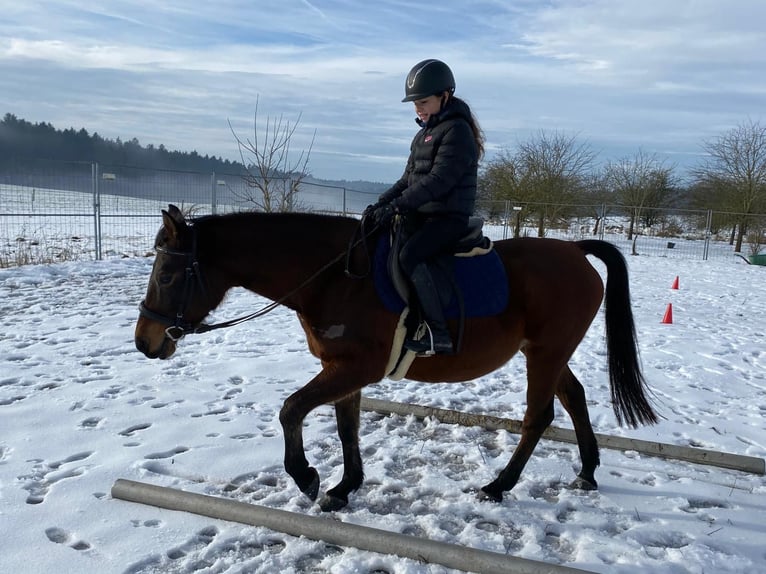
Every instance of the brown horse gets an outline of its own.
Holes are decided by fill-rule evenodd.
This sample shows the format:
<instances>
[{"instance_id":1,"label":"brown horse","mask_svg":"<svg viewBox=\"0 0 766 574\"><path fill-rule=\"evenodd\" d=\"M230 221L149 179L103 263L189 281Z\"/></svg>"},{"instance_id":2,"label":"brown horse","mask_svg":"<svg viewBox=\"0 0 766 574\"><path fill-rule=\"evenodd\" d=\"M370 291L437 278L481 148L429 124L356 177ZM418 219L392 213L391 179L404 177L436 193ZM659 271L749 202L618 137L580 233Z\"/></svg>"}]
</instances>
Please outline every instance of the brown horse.
<instances>
[{"instance_id":1,"label":"brown horse","mask_svg":"<svg viewBox=\"0 0 766 574\"><path fill-rule=\"evenodd\" d=\"M278 214L246 213L203 217L188 222L172 204L163 214L163 224L155 240L156 258L135 331L135 346L149 358L168 359L175 351L178 340L188 333L211 330L202 322L232 287L241 286L295 311L305 332L310 352L321 360L322 371L285 401L280 413L285 443L284 466L304 494L316 500L320 478L305 456L301 426L308 413L322 404L334 404L344 460L342 481L329 490L319 505L326 511L347 505L349 493L361 487L363 474L358 438L361 389L384 378L399 317L384 308L371 278L350 277L343 262L351 239L359 229L358 219L312 214ZM499 501L517 482L542 433L554 419L553 399L557 397L572 419L583 467L573 485L591 490L598 487L593 473L599 464L598 445L591 426L583 387L567 364L600 307L604 293L603 281L586 257L590 253L605 263L608 272L605 303L608 362L613 409L619 422L635 426L658 421L646 396L645 383L640 371L625 260L615 245L595 239L575 242L527 238L498 241L494 245L507 273L510 299L506 309L496 316L467 318L458 355L416 358L406 375L408 379L426 382L455 382L471 380L501 367L520 349L527 361L527 404L520 441L507 466L479 492L479 498ZM357 270L369 263L366 246L358 245L349 251L349 264ZM454 337L458 323L450 322Z\"/></svg>"}]
</instances>

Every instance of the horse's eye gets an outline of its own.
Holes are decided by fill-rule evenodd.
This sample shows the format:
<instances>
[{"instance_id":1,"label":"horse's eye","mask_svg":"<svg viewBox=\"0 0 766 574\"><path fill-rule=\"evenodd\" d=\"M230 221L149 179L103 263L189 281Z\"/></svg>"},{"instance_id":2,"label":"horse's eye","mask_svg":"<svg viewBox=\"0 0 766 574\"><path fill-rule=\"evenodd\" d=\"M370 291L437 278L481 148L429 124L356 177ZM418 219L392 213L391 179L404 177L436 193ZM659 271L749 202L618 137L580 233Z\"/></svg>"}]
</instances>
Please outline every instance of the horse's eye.
<instances>
[{"instance_id":1,"label":"horse's eye","mask_svg":"<svg viewBox=\"0 0 766 574\"><path fill-rule=\"evenodd\" d=\"M171 283L173 279L173 275L169 273L161 273L158 277L158 283L162 285L167 285Z\"/></svg>"}]
</instances>

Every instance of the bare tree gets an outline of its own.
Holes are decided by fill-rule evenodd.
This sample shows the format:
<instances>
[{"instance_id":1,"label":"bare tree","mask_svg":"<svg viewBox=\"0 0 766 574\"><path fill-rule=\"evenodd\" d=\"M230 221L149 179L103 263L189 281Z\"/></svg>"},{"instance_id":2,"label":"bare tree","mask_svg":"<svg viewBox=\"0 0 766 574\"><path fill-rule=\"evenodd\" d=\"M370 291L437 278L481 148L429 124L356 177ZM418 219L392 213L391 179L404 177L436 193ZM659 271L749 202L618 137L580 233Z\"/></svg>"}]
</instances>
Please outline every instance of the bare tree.
<instances>
[{"instance_id":1,"label":"bare tree","mask_svg":"<svg viewBox=\"0 0 766 574\"><path fill-rule=\"evenodd\" d=\"M666 165L653 154L646 154L640 149L632 158L624 158L607 164L604 169L604 178L621 203L625 206L630 219L627 237L634 240L634 252L636 230L640 221L647 227L652 225L659 209L668 206L674 192L678 188L673 166Z\"/></svg>"},{"instance_id":2,"label":"bare tree","mask_svg":"<svg viewBox=\"0 0 766 574\"><path fill-rule=\"evenodd\" d=\"M513 231L514 237L520 237L522 224L530 213L530 206L536 203L535 188L529 180L531 173L523 163L523 157L518 151L514 153L506 149L502 151L491 161L487 165L483 171L479 183L479 194L481 198L491 201L495 211L490 211L490 216L498 215L501 210L510 222L511 212L505 213L507 207L513 207Z\"/></svg>"},{"instance_id":3,"label":"bare tree","mask_svg":"<svg viewBox=\"0 0 766 574\"><path fill-rule=\"evenodd\" d=\"M586 211L594 223L590 233L594 236L599 235L603 230L604 220L608 214L608 209L607 205L613 200L613 195L611 191L607 180L603 171L599 171L589 174L584 181L584 190L579 196L584 202Z\"/></svg>"},{"instance_id":4,"label":"bare tree","mask_svg":"<svg viewBox=\"0 0 766 574\"><path fill-rule=\"evenodd\" d=\"M698 184L716 191L722 208L736 213L735 225L737 229L735 251L741 252L743 240L747 234L752 215L766 209L766 127L749 119L715 139L707 141L703 144L703 149L709 155L707 161L694 171Z\"/></svg>"},{"instance_id":5,"label":"bare tree","mask_svg":"<svg viewBox=\"0 0 766 574\"><path fill-rule=\"evenodd\" d=\"M267 212L278 212L293 211L301 207L297 199L301 183L309 174L307 169L316 134L315 130L307 150L302 150L295 156L291 152L291 141L300 122L301 114L293 123L287 122L281 114L276 118L267 117L264 131L259 138L258 111L259 100L257 97L254 115L252 138L241 139L229 123L230 128L237 142L242 163L246 166L247 172L243 177L246 187L245 192L232 190L239 198L253 205L255 209Z\"/></svg>"},{"instance_id":6,"label":"bare tree","mask_svg":"<svg viewBox=\"0 0 766 574\"><path fill-rule=\"evenodd\" d=\"M525 174L524 183L527 189L525 194L541 204L535 211L538 227L538 237L545 236L545 225L567 216L565 205L573 203L584 188L584 183L592 168L596 155L588 143L578 142L576 136L569 136L558 131L550 132L540 130L537 136L519 145L519 161Z\"/></svg>"},{"instance_id":7,"label":"bare tree","mask_svg":"<svg viewBox=\"0 0 766 574\"><path fill-rule=\"evenodd\" d=\"M505 203L509 201L518 202L521 198L521 189L520 184L521 172L514 156L507 150L502 150L484 166L478 184L478 197L486 206L486 215L491 219L505 215Z\"/></svg>"},{"instance_id":8,"label":"bare tree","mask_svg":"<svg viewBox=\"0 0 766 574\"><path fill-rule=\"evenodd\" d=\"M565 204L572 204L585 187L584 183L587 179L596 155L587 143L578 143L574 136L567 136L558 132L549 133L541 130L535 137L518 145L515 151L506 150L489 163L483 172L480 185L485 197L495 200L512 200L517 207L523 207L523 211L517 212L514 236L519 236L519 226L522 218L532 214L536 219L538 236L544 236L546 224L565 217Z\"/></svg>"}]
</instances>

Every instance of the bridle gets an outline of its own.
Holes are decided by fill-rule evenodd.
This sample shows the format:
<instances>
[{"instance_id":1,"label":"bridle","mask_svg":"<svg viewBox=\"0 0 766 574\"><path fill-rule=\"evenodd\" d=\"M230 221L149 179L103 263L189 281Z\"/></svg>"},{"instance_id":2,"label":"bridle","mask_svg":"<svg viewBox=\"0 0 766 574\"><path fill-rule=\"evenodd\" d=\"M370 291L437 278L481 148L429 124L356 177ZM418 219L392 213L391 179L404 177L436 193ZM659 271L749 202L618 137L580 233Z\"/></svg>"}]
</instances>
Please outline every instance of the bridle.
<instances>
[{"instance_id":1,"label":"bridle","mask_svg":"<svg viewBox=\"0 0 766 574\"><path fill-rule=\"evenodd\" d=\"M299 289L293 291L278 300L271 303L258 311L246 316L214 324L209 324L201 322L193 323L184 318L196 285L204 295L208 296L197 255L196 230L193 236L192 251L181 251L158 246L154 246L156 251L165 255L186 257L186 266L184 272L184 282L182 294L175 317L162 314L147 307L144 299L139 303L139 316L161 323L166 326L165 333L166 337L172 341L177 342L188 334L203 333L235 325L264 315L271 311L281 304ZM309 278L313 279L318 273ZM303 287L308 281L299 287Z\"/></svg>"},{"instance_id":2,"label":"bridle","mask_svg":"<svg viewBox=\"0 0 766 574\"><path fill-rule=\"evenodd\" d=\"M352 238L347 251L340 254L326 264L291 291L259 310L251 314L230 320L214 324L209 324L202 321L195 323L185 320L185 315L196 286L205 297L208 296L197 255L197 234L195 226L190 226L193 234L192 247L190 251L176 250L160 246L154 246L157 252L166 255L186 258L186 264L184 272L184 284L176 315L172 317L153 310L146 306L145 299L139 303L139 315L166 326L165 333L166 337L175 343L189 334L203 333L236 325L262 316L272 311L310 283L331 266L346 258L346 275L353 278L362 278L366 275L356 276L351 273L348 267L350 263L348 254L355 247L361 243L366 247L366 239L377 227L368 232L363 231L363 222L359 225L362 229L362 237L358 239Z\"/></svg>"},{"instance_id":3,"label":"bridle","mask_svg":"<svg viewBox=\"0 0 766 574\"><path fill-rule=\"evenodd\" d=\"M195 286L207 298L207 293L197 257L197 236L196 229L192 226L193 234L192 250L188 251L176 250L160 246L154 246L157 253L170 256L184 257L186 261L182 293L175 317L162 314L147 307L144 299L139 303L139 312L140 316L160 323L166 326L165 333L166 337L175 343L189 333L199 333L207 331L213 326L200 323L192 323L184 319L188 307L191 301Z\"/></svg>"}]
</instances>

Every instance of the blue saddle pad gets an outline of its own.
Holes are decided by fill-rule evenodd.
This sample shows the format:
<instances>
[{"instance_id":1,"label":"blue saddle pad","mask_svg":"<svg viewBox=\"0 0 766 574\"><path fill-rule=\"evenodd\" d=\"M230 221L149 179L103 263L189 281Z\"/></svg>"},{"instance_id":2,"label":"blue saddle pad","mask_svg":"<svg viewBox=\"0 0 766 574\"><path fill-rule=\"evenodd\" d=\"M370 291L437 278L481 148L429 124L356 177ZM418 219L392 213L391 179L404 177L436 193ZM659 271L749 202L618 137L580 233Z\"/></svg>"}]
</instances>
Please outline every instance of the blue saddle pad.
<instances>
[{"instance_id":1,"label":"blue saddle pad","mask_svg":"<svg viewBox=\"0 0 766 574\"><path fill-rule=\"evenodd\" d=\"M492 316L502 312L508 304L509 290L505 270L498 254L493 249L488 254L470 257L454 257L454 273L457 284L462 293L466 317ZM399 296L388 273L387 262L391 248L388 235L384 234L379 240L376 250L373 269L374 280L377 291L386 308L392 312L399 313L406 307L406 302ZM445 308L445 315L449 318L459 318L459 303L454 293L451 300Z\"/></svg>"}]
</instances>

